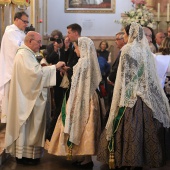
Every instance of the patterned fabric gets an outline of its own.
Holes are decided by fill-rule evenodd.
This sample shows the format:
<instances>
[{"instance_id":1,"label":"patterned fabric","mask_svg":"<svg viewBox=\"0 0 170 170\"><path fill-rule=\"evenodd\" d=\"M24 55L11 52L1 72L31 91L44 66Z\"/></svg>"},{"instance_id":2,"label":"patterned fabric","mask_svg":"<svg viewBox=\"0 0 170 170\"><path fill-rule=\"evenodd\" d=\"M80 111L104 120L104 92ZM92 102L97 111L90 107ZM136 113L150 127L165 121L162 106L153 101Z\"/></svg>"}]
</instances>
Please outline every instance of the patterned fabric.
<instances>
[{"instance_id":1,"label":"patterned fabric","mask_svg":"<svg viewBox=\"0 0 170 170\"><path fill-rule=\"evenodd\" d=\"M146 38L143 31L142 27L136 23L132 23L129 32L129 36L128 43L122 49L115 85L114 90L111 108L109 118L106 126L107 140L111 140L112 133L113 121L117 114L120 107L128 107L132 108L135 104L138 96L141 97L144 102L153 112L153 117L163 124L164 127L170 127L170 110L168 101L160 84L156 71L155 63L154 58L151 52Z\"/></svg>"},{"instance_id":2,"label":"patterned fabric","mask_svg":"<svg viewBox=\"0 0 170 170\"><path fill-rule=\"evenodd\" d=\"M117 167L126 166L134 166L139 167L147 165L151 168L159 167L163 166L165 162L164 134L164 129L161 123L153 117L153 113L151 109L138 97L136 104L133 108L126 108L123 118L122 118L114 139L115 145L114 144L115 156L115 162ZM97 157L98 160L102 162L108 163L109 157L108 142L106 139L106 129L101 136L99 147L99 151Z\"/></svg>"},{"instance_id":3,"label":"patterned fabric","mask_svg":"<svg viewBox=\"0 0 170 170\"><path fill-rule=\"evenodd\" d=\"M78 40L78 46L80 53L80 59L79 59L77 64L73 67L73 73L71 87L69 98L67 102L66 115L64 134L65 133L69 134L69 141L77 145L79 145L81 138L82 134L87 123L88 122L90 105L90 99L93 95L98 87L99 84L101 80L102 79L96 53L95 47L91 39L90 39L86 37L80 37Z\"/></svg>"},{"instance_id":4,"label":"patterned fabric","mask_svg":"<svg viewBox=\"0 0 170 170\"><path fill-rule=\"evenodd\" d=\"M97 148L101 132L101 128L103 116L104 116L103 113L105 113L104 100L98 96L99 95L95 92L91 98L89 104L90 102L89 113L89 118L82 135L81 137L81 141L79 145L73 145L72 151L72 155L96 155L97 153ZM64 126L62 120L62 115L60 114L55 127L54 132L50 141L46 141L45 149L47 149L48 153L60 156L64 156L68 155L68 148L67 143L69 135L63 133L64 129Z\"/></svg>"}]
</instances>

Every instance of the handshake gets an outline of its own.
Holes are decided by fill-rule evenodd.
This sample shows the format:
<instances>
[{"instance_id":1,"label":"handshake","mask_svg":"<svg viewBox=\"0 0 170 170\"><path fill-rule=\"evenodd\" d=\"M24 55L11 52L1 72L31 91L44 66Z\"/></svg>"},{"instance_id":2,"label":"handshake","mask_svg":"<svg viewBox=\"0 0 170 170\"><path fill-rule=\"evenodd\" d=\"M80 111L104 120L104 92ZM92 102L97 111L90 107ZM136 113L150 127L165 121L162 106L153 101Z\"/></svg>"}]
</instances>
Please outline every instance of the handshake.
<instances>
[{"instance_id":1,"label":"handshake","mask_svg":"<svg viewBox=\"0 0 170 170\"><path fill-rule=\"evenodd\" d=\"M62 72L66 72L70 67L67 67L65 63L66 62L60 61L55 65L56 67L56 69Z\"/></svg>"}]
</instances>

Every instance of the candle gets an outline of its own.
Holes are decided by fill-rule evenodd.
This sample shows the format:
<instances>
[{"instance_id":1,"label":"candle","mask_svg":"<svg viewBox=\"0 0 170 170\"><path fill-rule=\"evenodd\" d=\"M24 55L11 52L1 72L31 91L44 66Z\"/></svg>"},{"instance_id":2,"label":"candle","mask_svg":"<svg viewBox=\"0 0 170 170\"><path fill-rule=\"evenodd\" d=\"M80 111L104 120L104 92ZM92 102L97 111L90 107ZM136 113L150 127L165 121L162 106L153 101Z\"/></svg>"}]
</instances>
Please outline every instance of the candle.
<instances>
[{"instance_id":1,"label":"candle","mask_svg":"<svg viewBox=\"0 0 170 170\"><path fill-rule=\"evenodd\" d=\"M158 3L158 4L157 8L158 6L157 13L157 20L160 21L160 3Z\"/></svg>"},{"instance_id":2,"label":"candle","mask_svg":"<svg viewBox=\"0 0 170 170\"><path fill-rule=\"evenodd\" d=\"M167 21L169 21L169 12L170 4L168 2L167 7Z\"/></svg>"}]
</instances>

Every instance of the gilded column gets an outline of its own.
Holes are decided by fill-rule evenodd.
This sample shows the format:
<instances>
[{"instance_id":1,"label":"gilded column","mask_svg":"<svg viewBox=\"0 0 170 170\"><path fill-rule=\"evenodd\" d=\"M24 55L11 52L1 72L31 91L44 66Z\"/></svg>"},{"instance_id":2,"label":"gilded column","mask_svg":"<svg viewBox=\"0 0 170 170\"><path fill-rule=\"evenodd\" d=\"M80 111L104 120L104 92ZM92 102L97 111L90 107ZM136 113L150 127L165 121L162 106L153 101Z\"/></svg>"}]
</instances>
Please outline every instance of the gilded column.
<instances>
[{"instance_id":1,"label":"gilded column","mask_svg":"<svg viewBox=\"0 0 170 170\"><path fill-rule=\"evenodd\" d=\"M146 0L146 5L147 7L155 9L155 0Z\"/></svg>"},{"instance_id":2,"label":"gilded column","mask_svg":"<svg viewBox=\"0 0 170 170\"><path fill-rule=\"evenodd\" d=\"M5 28L5 23L4 10L4 6L1 7L2 11L1 9L2 12L1 19L2 26L1 27L1 35L3 35Z\"/></svg>"}]
</instances>

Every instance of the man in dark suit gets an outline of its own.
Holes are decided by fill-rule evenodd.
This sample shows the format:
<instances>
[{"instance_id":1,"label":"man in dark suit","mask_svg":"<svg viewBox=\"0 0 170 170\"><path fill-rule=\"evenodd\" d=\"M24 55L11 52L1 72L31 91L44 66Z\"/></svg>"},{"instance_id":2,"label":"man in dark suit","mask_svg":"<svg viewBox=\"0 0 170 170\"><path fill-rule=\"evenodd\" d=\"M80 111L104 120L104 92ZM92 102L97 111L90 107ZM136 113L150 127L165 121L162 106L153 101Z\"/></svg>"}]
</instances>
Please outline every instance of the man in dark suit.
<instances>
[{"instance_id":1,"label":"man in dark suit","mask_svg":"<svg viewBox=\"0 0 170 170\"><path fill-rule=\"evenodd\" d=\"M62 33L58 30L54 30L51 34L51 37L55 39L54 40L51 44L47 46L47 54L46 59L49 64L55 64L59 61L63 61L66 62L63 47L62 49L63 43L63 37ZM60 75L60 71L57 71L56 74L56 86L53 87L54 91L54 95L55 107L60 110L64 94L64 89L60 87L61 82L63 77ZM61 42L54 41L58 39Z\"/></svg>"},{"instance_id":2,"label":"man in dark suit","mask_svg":"<svg viewBox=\"0 0 170 170\"><path fill-rule=\"evenodd\" d=\"M110 111L110 107L112 99L114 85L116 78L117 71L119 63L120 56L121 54L121 48L125 45L124 38L123 39L124 32L118 32L116 35L115 44L116 42L117 48L119 48L120 50L115 61L112 66L112 70L107 78L108 84L110 84L109 88L108 101L109 109Z\"/></svg>"},{"instance_id":3,"label":"man in dark suit","mask_svg":"<svg viewBox=\"0 0 170 170\"><path fill-rule=\"evenodd\" d=\"M63 99L64 98L65 90L64 88L60 87L61 82L63 78L61 75L59 70L57 70L56 73L56 85L51 89L52 101L54 98L55 105L56 106L52 108L52 113L51 117L52 117L48 130L47 128L46 138L50 140L55 126L57 120L60 113ZM62 33L58 30L54 30L51 34L51 38L53 38L52 43L47 46L46 53L47 51L46 61L50 64L55 64L60 61L64 61L66 64L67 59L65 57L65 53L63 48L63 37Z\"/></svg>"},{"instance_id":4,"label":"man in dark suit","mask_svg":"<svg viewBox=\"0 0 170 170\"><path fill-rule=\"evenodd\" d=\"M109 84L115 85L114 84L116 77L118 67L119 63L120 56L121 52L121 49L125 44L123 37L124 33L125 32L120 32L116 34L116 37L115 42L117 46L117 48L119 48L120 50L116 59L112 66L112 70L110 74L107 79Z\"/></svg>"},{"instance_id":5,"label":"man in dark suit","mask_svg":"<svg viewBox=\"0 0 170 170\"><path fill-rule=\"evenodd\" d=\"M72 45L70 51L68 58L67 66L71 68L67 71L68 78L70 82L71 85L71 79L73 72L73 66L78 62L79 56L78 57L75 51L75 48L73 44L76 43L78 43L78 39L81 35L81 30L82 30L81 26L76 23L72 24L68 26L67 27L67 36Z\"/></svg>"}]
</instances>

